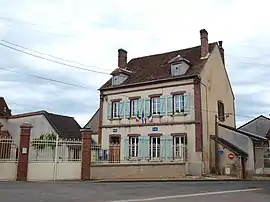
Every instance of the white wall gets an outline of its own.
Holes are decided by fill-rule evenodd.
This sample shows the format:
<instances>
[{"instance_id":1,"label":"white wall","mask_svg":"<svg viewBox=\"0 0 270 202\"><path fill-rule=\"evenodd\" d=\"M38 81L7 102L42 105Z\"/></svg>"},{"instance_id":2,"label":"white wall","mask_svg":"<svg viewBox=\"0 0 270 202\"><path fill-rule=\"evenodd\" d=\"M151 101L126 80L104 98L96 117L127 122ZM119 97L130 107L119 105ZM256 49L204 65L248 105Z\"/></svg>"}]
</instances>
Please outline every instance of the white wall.
<instances>
[{"instance_id":1,"label":"white wall","mask_svg":"<svg viewBox=\"0 0 270 202\"><path fill-rule=\"evenodd\" d=\"M56 170L54 167L54 162L33 162L28 164L28 173L27 180L30 181L42 181L53 180L54 178L54 173L55 171L56 180L77 180L81 178L81 162L61 162L57 163Z\"/></svg>"},{"instance_id":2,"label":"white wall","mask_svg":"<svg viewBox=\"0 0 270 202\"><path fill-rule=\"evenodd\" d=\"M13 118L8 120L7 122L7 126L10 133L16 144L19 144L20 136L20 125L25 122L27 122L33 125L33 127L31 130L31 139L35 137L38 137L44 133L52 131L55 132L53 128L47 120L45 116L43 115L36 115L34 116L30 116L18 118Z\"/></svg>"},{"instance_id":3,"label":"white wall","mask_svg":"<svg viewBox=\"0 0 270 202\"><path fill-rule=\"evenodd\" d=\"M17 171L17 165L19 165L15 162L0 162L0 182L1 180L6 181L11 181L16 179Z\"/></svg>"}]
</instances>

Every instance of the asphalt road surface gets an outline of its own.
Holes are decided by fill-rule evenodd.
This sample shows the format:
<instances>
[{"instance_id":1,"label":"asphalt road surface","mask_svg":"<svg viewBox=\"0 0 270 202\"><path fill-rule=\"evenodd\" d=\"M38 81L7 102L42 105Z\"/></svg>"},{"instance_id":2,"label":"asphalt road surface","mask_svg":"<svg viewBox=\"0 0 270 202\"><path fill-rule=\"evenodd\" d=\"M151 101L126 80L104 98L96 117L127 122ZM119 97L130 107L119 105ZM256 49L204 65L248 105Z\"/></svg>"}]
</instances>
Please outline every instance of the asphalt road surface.
<instances>
[{"instance_id":1,"label":"asphalt road surface","mask_svg":"<svg viewBox=\"0 0 270 202\"><path fill-rule=\"evenodd\" d=\"M4 182L0 182L0 202L20 202L24 201L31 202L75 202L96 202L100 201L113 202L138 202L136 201L179 202L270 202L270 181L250 181L242 182L238 181L230 182L205 182L201 181L199 182L157 182L115 183L104 183L82 182Z\"/></svg>"}]
</instances>

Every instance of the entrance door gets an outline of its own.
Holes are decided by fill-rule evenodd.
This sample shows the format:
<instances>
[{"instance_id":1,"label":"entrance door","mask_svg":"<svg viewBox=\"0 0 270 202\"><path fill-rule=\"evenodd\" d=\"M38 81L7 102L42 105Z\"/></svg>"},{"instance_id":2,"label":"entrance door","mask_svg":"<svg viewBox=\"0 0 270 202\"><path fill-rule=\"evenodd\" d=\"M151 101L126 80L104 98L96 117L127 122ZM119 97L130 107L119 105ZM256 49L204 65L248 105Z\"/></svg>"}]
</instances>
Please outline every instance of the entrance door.
<instances>
[{"instance_id":1,"label":"entrance door","mask_svg":"<svg viewBox=\"0 0 270 202\"><path fill-rule=\"evenodd\" d=\"M110 135L109 141L110 145L109 152L109 161L113 163L119 163L120 161L120 150L121 136L119 135L112 135L111 137Z\"/></svg>"}]
</instances>

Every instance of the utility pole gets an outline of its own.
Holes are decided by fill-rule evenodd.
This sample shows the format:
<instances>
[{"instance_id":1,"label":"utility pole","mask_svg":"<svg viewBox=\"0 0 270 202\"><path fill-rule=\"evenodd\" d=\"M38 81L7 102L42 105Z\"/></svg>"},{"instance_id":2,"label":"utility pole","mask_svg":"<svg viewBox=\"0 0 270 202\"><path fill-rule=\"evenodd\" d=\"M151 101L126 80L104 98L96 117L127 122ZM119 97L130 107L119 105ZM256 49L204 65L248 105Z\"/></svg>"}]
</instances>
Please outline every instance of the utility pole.
<instances>
[{"instance_id":1,"label":"utility pole","mask_svg":"<svg viewBox=\"0 0 270 202\"><path fill-rule=\"evenodd\" d=\"M218 169L219 171L219 163L218 148L218 141L217 143L218 139L218 115L215 114L215 167L217 176L219 174Z\"/></svg>"}]
</instances>

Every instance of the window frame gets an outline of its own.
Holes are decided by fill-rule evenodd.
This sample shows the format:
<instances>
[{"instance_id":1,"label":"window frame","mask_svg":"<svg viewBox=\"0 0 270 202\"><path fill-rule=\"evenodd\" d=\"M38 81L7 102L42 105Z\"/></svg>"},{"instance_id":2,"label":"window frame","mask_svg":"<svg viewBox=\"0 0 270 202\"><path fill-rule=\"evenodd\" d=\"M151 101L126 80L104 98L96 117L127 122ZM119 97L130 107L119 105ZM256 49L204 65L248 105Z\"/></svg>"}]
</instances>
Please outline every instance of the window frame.
<instances>
[{"instance_id":1,"label":"window frame","mask_svg":"<svg viewBox=\"0 0 270 202\"><path fill-rule=\"evenodd\" d=\"M151 134L150 139L149 146L150 160L160 160L161 156L161 137L158 135L154 136L154 135L152 136ZM156 142L160 142L155 144L154 145L153 141L155 138ZM153 155L154 154L156 155Z\"/></svg>"},{"instance_id":2,"label":"window frame","mask_svg":"<svg viewBox=\"0 0 270 202\"><path fill-rule=\"evenodd\" d=\"M131 159L135 159L139 158L139 135L129 135L129 158ZM132 140L134 140L134 144L132 143L131 145Z\"/></svg>"},{"instance_id":3,"label":"window frame","mask_svg":"<svg viewBox=\"0 0 270 202\"><path fill-rule=\"evenodd\" d=\"M224 102L220 100L217 101L218 113L217 111L218 115L218 120L222 122L226 121L225 120L225 111Z\"/></svg>"},{"instance_id":4,"label":"window frame","mask_svg":"<svg viewBox=\"0 0 270 202\"><path fill-rule=\"evenodd\" d=\"M135 98L130 98L130 114L129 114L131 118L133 118L137 116L137 113L139 110L139 103L140 97L133 97ZM137 102L137 112L136 111L133 115L133 104L136 100Z\"/></svg>"},{"instance_id":5,"label":"window frame","mask_svg":"<svg viewBox=\"0 0 270 202\"><path fill-rule=\"evenodd\" d=\"M172 97L172 114L175 115L180 114L184 114L185 112L185 96L184 96L186 92L187 91L180 91L178 92L173 92L171 93ZM176 96L180 96L179 99L179 104L180 106L178 107L181 107L181 96L182 98L182 105L183 109L178 112L176 112L175 102L175 98Z\"/></svg>"},{"instance_id":6,"label":"window frame","mask_svg":"<svg viewBox=\"0 0 270 202\"><path fill-rule=\"evenodd\" d=\"M112 104L111 115L112 119L119 119L120 117L120 101L122 100L114 100L116 101L112 101L111 104ZM119 106L117 106L118 111L116 110L116 114L117 113L119 114L117 116L113 116L115 115L115 107L114 104Z\"/></svg>"},{"instance_id":7,"label":"window frame","mask_svg":"<svg viewBox=\"0 0 270 202\"><path fill-rule=\"evenodd\" d=\"M150 97L150 114L154 116L159 116L161 113L161 104L160 99L161 95L153 95L151 96ZM158 112L154 113L153 112L153 102L156 98L157 100L157 101L155 105L156 105L156 111Z\"/></svg>"}]
</instances>

